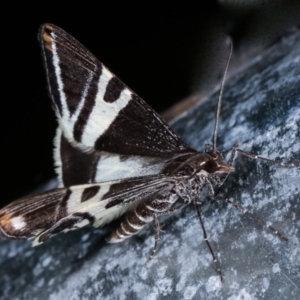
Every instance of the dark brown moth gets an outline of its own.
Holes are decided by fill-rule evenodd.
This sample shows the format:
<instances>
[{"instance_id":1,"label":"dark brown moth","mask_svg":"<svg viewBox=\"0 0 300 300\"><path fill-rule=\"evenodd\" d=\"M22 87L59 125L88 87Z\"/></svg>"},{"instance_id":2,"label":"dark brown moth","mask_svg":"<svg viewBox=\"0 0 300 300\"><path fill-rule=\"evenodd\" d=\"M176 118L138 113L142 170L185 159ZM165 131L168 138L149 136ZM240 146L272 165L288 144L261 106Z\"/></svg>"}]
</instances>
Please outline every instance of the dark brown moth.
<instances>
[{"instance_id":1,"label":"dark brown moth","mask_svg":"<svg viewBox=\"0 0 300 300\"><path fill-rule=\"evenodd\" d=\"M201 201L199 197L203 188L208 189L210 197L217 199L213 186L221 186L229 174L234 171L233 163L237 152L252 158L265 161L285 167L297 167L299 163L283 163L258 156L238 149L238 142L229 149L230 157L226 162L221 151L217 149L217 131L221 106L222 94L228 63L224 76L216 114L216 119L212 145L207 145L204 152L199 152L186 145L161 118L158 114L113 74L73 37L55 25L45 24L40 29L39 38L43 54L50 95L59 124L55 141L55 162L60 188L17 200L0 210L0 233L6 239L33 239L33 245L39 245L58 233L76 229L86 225L101 226L121 216L119 227L106 238L109 243L119 242L137 233L148 223L153 222L155 229L155 244L149 259L153 258L157 249L157 242L160 238L160 229L159 216L168 214L191 204L195 206L203 232L204 238L214 261L218 274L223 282L223 274L208 239L199 208ZM244 213L264 224L282 239L287 240L285 236L229 199L222 199Z\"/></svg>"}]
</instances>

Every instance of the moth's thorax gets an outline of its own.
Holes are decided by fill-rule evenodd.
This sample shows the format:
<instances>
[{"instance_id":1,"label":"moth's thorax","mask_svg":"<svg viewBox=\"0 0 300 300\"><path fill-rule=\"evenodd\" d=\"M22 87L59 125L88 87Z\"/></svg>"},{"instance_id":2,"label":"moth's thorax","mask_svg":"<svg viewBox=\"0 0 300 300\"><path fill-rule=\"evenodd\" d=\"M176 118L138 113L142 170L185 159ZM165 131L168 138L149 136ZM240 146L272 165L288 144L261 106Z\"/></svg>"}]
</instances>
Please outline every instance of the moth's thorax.
<instances>
[{"instance_id":1,"label":"moth's thorax","mask_svg":"<svg viewBox=\"0 0 300 300\"><path fill-rule=\"evenodd\" d=\"M209 177L210 174L221 174L233 172L236 169L229 164L225 162L223 157L222 157L221 153L217 152L210 152L204 153L200 152L190 157L186 161L181 164L175 172L177 174L185 173L187 176L191 175L195 175Z\"/></svg>"}]
</instances>

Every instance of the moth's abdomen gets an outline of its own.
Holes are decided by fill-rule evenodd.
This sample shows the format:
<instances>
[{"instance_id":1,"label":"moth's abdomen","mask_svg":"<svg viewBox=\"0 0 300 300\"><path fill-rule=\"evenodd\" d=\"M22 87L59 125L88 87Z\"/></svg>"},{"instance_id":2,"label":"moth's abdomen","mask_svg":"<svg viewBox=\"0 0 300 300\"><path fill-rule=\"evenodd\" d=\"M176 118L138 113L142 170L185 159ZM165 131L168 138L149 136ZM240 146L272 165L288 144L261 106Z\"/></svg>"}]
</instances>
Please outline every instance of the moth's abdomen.
<instances>
[{"instance_id":1,"label":"moth's abdomen","mask_svg":"<svg viewBox=\"0 0 300 300\"><path fill-rule=\"evenodd\" d=\"M142 230L145 225L153 220L155 215L157 216L165 214L169 211L171 207L178 199L178 196L175 192L169 191L162 195L158 195L156 199L148 199L140 204L133 210L128 212L122 219L118 228L111 233L106 239L108 243L115 243L120 242L127 238L128 238Z\"/></svg>"},{"instance_id":2,"label":"moth's abdomen","mask_svg":"<svg viewBox=\"0 0 300 300\"><path fill-rule=\"evenodd\" d=\"M153 216L150 214L148 209L146 208L145 203L141 203L141 204L137 206L134 210L127 213L122 219L120 223L118 228L111 233L107 238L107 242L111 243L115 243L120 242L127 238L128 238L142 230L145 225L153 220Z\"/></svg>"}]
</instances>

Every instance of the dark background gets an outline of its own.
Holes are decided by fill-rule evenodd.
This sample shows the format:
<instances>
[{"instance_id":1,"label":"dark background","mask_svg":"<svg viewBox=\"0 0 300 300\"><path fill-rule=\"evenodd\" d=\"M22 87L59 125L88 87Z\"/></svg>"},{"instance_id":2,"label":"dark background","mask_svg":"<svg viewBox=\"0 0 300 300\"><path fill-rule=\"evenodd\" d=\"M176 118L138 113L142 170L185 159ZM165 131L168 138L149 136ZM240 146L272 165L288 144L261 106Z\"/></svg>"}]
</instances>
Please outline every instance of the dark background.
<instances>
[{"instance_id":1,"label":"dark background","mask_svg":"<svg viewBox=\"0 0 300 300\"><path fill-rule=\"evenodd\" d=\"M58 25L74 36L96 55L107 67L150 104L155 109L160 112L193 93L197 92L203 95L211 90L221 77L228 54L226 39L230 35L234 44L234 54L230 68L236 68L267 47L290 30L295 30L300 24L300 8L299 1L225 1L219 2L210 0L197 2L198 6L152 5L145 3L141 6L126 5L117 2L93 1L82 1L78 4L40 1L35 5L25 2L20 5L12 2L11 7L2 5L2 16L8 19L1 27L2 43L2 69L1 154L1 188L0 207L9 202L30 192L39 185L54 177L52 153L56 122L47 93L45 76L37 38L37 34L40 24L48 22Z\"/></svg>"}]
</instances>

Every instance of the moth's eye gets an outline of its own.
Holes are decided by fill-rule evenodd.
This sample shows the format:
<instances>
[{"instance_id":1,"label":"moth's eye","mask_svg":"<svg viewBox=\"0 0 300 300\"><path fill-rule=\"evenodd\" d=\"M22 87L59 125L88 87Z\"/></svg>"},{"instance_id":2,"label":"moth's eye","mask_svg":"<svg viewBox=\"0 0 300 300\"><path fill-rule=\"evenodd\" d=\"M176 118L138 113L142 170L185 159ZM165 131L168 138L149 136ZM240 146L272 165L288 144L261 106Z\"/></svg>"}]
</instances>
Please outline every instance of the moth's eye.
<instances>
[{"instance_id":1,"label":"moth's eye","mask_svg":"<svg viewBox=\"0 0 300 300\"><path fill-rule=\"evenodd\" d=\"M211 160L210 160L206 162L204 166L204 170L209 173L215 173L213 172L217 171L218 167L218 164L215 162Z\"/></svg>"}]
</instances>

